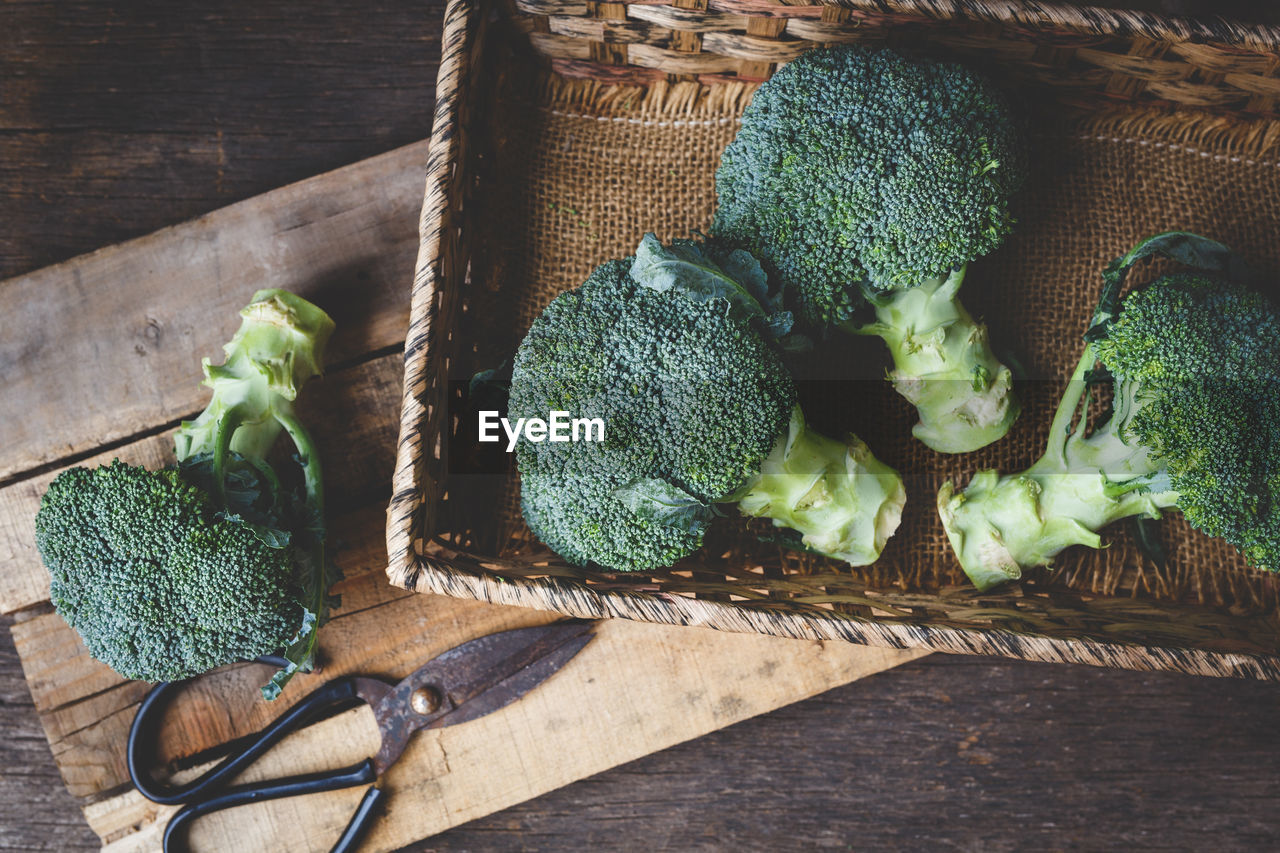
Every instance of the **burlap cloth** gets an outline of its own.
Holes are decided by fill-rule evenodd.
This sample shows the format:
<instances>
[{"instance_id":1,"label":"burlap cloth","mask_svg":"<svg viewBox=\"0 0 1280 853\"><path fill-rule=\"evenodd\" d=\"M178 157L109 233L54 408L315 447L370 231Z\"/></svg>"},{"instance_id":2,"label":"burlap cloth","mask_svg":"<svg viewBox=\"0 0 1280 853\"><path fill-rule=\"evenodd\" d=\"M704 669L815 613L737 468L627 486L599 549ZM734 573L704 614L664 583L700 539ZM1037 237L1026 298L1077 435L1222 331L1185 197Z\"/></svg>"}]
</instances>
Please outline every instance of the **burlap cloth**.
<instances>
[{"instance_id":1,"label":"burlap cloth","mask_svg":"<svg viewBox=\"0 0 1280 853\"><path fill-rule=\"evenodd\" d=\"M1019 360L1028 378L1018 386L1025 412L1003 442L961 457L935 454L910 436L915 412L881 380L887 359L878 340L834 341L799 371L823 380L804 384L802 401L811 418L830 433L851 429L905 476L910 496L903 524L876 565L859 570L802 557L756 542L745 522L726 520L687 570L615 581L724 598L741 594L844 602L856 610L866 590L893 590L899 606L923 616L933 596L968 588L936 517L935 492L947 477L963 483L980 468L1020 471L1041 453L1058 395L1081 351L1081 334L1095 302L1101 267L1146 235L1169 229L1197 230L1239 249L1272 281L1280 263L1280 125L1146 112L1085 118L1041 117L1027 121L1032 175L1020 201L1018 230L997 253L972 265L962 299L974 314L987 319L995 346ZM508 358L533 317L555 293L577 285L601 260L631 254L646 230L668 239L708 227L714 204L714 170L753 89L745 84L658 84L647 90L545 78L502 95L479 121L473 139L486 135L491 146L481 158L474 220L485 228L472 255L472 277L482 293L459 333L478 341L473 359L460 358L450 373L459 378ZM1122 523L1106 530L1106 550L1073 548L1062 555L1054 572L1034 572L1030 584L1092 594L1203 605L1265 620L1278 603L1275 576L1249 569L1232 547L1193 531L1174 511L1159 526L1168 564L1159 567L1142 556ZM478 505L464 500L467 482L452 480L453 530L478 550L509 555L540 551L519 520L514 486Z\"/></svg>"}]
</instances>

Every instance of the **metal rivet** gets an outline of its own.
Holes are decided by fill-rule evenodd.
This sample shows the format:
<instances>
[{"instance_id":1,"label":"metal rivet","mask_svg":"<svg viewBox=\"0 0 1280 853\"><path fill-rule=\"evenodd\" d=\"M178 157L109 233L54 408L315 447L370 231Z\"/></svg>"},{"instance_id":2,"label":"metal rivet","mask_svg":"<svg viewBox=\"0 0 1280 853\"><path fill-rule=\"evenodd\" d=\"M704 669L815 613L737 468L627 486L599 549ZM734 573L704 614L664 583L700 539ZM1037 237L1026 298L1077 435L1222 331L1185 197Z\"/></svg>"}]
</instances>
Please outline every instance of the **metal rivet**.
<instances>
[{"instance_id":1,"label":"metal rivet","mask_svg":"<svg viewBox=\"0 0 1280 853\"><path fill-rule=\"evenodd\" d=\"M428 687L420 687L413 691L410 698L410 706L415 713L425 716L434 712L440 707L440 697L436 691Z\"/></svg>"}]
</instances>

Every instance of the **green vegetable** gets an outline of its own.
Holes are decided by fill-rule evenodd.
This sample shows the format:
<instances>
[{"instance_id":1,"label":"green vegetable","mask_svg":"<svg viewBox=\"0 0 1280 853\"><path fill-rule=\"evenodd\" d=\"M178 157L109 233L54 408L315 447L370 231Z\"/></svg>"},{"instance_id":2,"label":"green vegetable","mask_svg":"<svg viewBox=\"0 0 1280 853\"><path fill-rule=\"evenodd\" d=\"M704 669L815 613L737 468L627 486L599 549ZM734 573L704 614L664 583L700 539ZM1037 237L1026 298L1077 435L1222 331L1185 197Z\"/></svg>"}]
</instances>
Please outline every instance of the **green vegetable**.
<instances>
[{"instance_id":1,"label":"green vegetable","mask_svg":"<svg viewBox=\"0 0 1280 853\"><path fill-rule=\"evenodd\" d=\"M1192 525L1239 548L1252 564L1274 571L1280 564L1280 378L1280 313L1261 295L1239 282L1236 261L1222 245L1183 231L1152 237L1107 269L1103 295L1086 338L1087 345L1054 418L1047 452L1025 472L1002 477L990 470L979 472L962 493L947 482L938 495L939 510L953 548L970 579L982 590L1020 576L1023 568L1050 565L1055 555L1070 545L1102 546L1097 530L1126 517L1156 518L1167 508L1178 507ZM1205 271L1162 276L1118 300L1124 278L1135 260L1160 253ZM1113 387L1111 416L1088 428L1090 381L1098 378L1097 362Z\"/></svg>"},{"instance_id":2,"label":"green vegetable","mask_svg":"<svg viewBox=\"0 0 1280 853\"><path fill-rule=\"evenodd\" d=\"M720 203L712 227L713 237L750 250L785 287L803 321L884 339L895 363L890 377L898 391L916 406L920 419L913 434L933 449L951 453L975 450L1004 436L1020 410L1011 388L1011 372L992 354L985 326L973 319L956 297L968 263L996 249L1013 227L1009 201L1024 180L1024 158L1015 125L1001 96L985 81L958 65L906 59L887 49L842 47L809 51L782 68L755 93L738 134L724 152L715 180ZM874 320L863 318L869 304Z\"/></svg>"},{"instance_id":3,"label":"green vegetable","mask_svg":"<svg viewBox=\"0 0 1280 853\"><path fill-rule=\"evenodd\" d=\"M645 570L668 566L697 549L718 503L736 503L745 514L769 517L800 532L805 545L858 565L873 562L898 524L906 496L900 478L852 435L839 442L809 430L797 405L796 388L778 353L778 336L785 338L791 322L769 297L759 265L745 251L725 252L683 241L664 246L647 234L633 259L606 261L578 289L558 295L532 325L514 360L508 418L547 418L552 410L605 421L604 442L534 442L524 435L517 445L524 515L533 532L556 552L577 565L592 562L614 570Z\"/></svg>"},{"instance_id":4,"label":"green vegetable","mask_svg":"<svg viewBox=\"0 0 1280 853\"><path fill-rule=\"evenodd\" d=\"M212 399L200 417L182 424L176 435L177 467L153 471L119 462L93 469L73 468L58 475L44 495L36 521L36 543L51 577L51 599L56 609L81 636L91 654L126 677L157 681L190 677L220 665L284 649L289 664L262 691L273 699L293 673L313 666L316 630L336 602L326 596L337 572L324 553L323 486L319 458L310 435L294 413L294 400L305 381L320 372L325 344L334 324L322 310L294 294L264 289L241 312L243 324L225 348L226 362L218 367L204 359L205 384L212 389ZM290 488L266 458L282 430L290 436L301 471L301 488Z\"/></svg>"}]
</instances>

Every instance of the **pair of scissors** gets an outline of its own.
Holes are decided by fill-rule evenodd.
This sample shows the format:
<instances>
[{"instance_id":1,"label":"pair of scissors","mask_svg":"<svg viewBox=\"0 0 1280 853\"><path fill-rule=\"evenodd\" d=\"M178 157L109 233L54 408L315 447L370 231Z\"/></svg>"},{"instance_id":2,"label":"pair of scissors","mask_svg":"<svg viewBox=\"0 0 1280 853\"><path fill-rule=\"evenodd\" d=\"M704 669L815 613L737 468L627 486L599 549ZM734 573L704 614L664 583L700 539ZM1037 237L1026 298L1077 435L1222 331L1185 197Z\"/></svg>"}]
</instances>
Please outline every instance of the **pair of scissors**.
<instances>
[{"instance_id":1,"label":"pair of scissors","mask_svg":"<svg viewBox=\"0 0 1280 853\"><path fill-rule=\"evenodd\" d=\"M322 685L261 731L235 743L247 742L202 776L179 786L155 781L150 769L156 760L155 739L165 704L185 682L159 683L147 694L134 719L128 741L127 760L130 777L143 795L160 805L183 805L166 826L163 843L166 853L180 849L181 829L202 815L250 803L375 783L402 754L412 734L421 729L436 729L473 720L512 704L558 671L592 639L595 622L576 620L535 627L510 630L478 638L446 651L395 685L373 677L345 676ZM363 702L371 706L382 739L375 756L345 768L234 786L226 784L287 734ZM373 820L385 791L373 784L331 851L339 853L356 849ZM257 660L279 666L285 661L269 656Z\"/></svg>"}]
</instances>

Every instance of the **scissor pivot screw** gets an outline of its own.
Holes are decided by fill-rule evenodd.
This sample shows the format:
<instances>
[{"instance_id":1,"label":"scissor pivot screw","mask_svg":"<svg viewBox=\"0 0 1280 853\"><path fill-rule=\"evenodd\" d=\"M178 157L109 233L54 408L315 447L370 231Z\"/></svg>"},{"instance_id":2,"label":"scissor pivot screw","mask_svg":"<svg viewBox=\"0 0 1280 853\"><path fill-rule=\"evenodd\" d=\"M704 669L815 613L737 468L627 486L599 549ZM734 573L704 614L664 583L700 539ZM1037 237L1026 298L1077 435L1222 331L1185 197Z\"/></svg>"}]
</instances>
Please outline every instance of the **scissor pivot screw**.
<instances>
[{"instance_id":1,"label":"scissor pivot screw","mask_svg":"<svg viewBox=\"0 0 1280 853\"><path fill-rule=\"evenodd\" d=\"M440 707L441 701L438 693L430 687L421 687L414 690L410 697L410 706L415 713L424 716L435 712Z\"/></svg>"}]
</instances>

